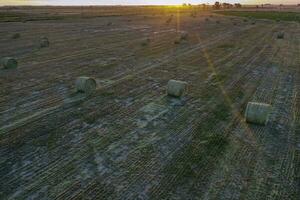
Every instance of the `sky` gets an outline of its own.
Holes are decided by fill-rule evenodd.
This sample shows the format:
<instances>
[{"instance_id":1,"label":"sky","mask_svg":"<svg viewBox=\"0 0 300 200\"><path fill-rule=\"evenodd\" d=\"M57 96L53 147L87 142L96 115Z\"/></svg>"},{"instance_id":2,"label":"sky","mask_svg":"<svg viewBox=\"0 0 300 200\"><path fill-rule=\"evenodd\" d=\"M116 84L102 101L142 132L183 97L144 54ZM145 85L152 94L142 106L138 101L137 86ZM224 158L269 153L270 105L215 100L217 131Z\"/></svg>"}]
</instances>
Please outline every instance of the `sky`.
<instances>
[{"instance_id":1,"label":"sky","mask_svg":"<svg viewBox=\"0 0 300 200\"><path fill-rule=\"evenodd\" d=\"M208 3L212 4L217 0L0 0L0 5L129 5L157 5L155 4L162 5L172 5L185 3L198 4L204 3ZM296 4L300 3L300 0L223 0L218 0L221 2L236 3L238 2L244 4L260 4L264 3L283 4Z\"/></svg>"}]
</instances>

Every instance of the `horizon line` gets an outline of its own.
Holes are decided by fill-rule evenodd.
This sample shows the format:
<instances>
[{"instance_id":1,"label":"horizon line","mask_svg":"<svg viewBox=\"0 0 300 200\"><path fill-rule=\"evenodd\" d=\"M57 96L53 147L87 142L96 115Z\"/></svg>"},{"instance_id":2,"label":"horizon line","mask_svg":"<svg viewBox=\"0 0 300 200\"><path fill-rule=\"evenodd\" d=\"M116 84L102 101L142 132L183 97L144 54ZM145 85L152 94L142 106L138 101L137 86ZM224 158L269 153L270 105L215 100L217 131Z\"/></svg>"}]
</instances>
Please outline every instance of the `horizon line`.
<instances>
[{"instance_id":1,"label":"horizon line","mask_svg":"<svg viewBox=\"0 0 300 200\"><path fill-rule=\"evenodd\" d=\"M10 5L0 5L0 7L9 6L46 6L83 6L120 6L184 6L181 4L76 4L72 5L64 4L40 4L38 5L34 4L30 5L26 4L22 4L16 5L12 4ZM264 4L243 4L241 5L248 6L266 5L274 5L272 6L284 5L293 6L291 5L297 6L300 4L270 4L266 3ZM202 4L191 4L191 6L197 6L202 5L205 3L200 3ZM207 3L204 4L209 5L213 6L214 4ZM236 3L231 3L234 4ZM187 6L189 6L188 4Z\"/></svg>"}]
</instances>

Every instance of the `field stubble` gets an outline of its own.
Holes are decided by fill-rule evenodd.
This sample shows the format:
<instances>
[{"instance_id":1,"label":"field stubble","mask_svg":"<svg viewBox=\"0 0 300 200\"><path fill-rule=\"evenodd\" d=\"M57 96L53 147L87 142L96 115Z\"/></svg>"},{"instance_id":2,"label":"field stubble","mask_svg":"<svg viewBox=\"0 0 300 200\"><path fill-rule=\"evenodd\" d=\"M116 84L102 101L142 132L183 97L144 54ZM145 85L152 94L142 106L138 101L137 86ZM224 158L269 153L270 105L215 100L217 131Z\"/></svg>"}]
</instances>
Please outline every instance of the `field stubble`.
<instances>
[{"instance_id":1,"label":"field stubble","mask_svg":"<svg viewBox=\"0 0 300 200\"><path fill-rule=\"evenodd\" d=\"M237 19L239 26L234 26L229 18L204 12L193 17L184 13L180 13L180 20L168 20L169 14L112 16L97 18L71 18L52 21L34 21L25 23L11 22L3 23L0 52L5 56L15 56L21 65L17 70L1 70L0 77L1 88L0 113L0 147L1 198L15 199L32 198L44 199L48 198L67 199L93 198L112 199L199 199L297 199L299 195L299 124L299 26L295 26L259 21L254 25ZM262 101L273 105L272 122L265 127L245 124L242 116L248 101ZM74 95L74 82L77 76L93 76L101 87L91 96L87 97ZM185 80L189 85L188 95L179 100L165 96L166 83L171 79ZM35 36L47 36L51 43L50 47L37 50ZM180 31L189 31L189 39L179 44L173 44ZM284 40L277 40L276 33L284 29L286 34ZM9 33L21 32L22 37L12 41ZM148 46L140 45L146 38L151 38Z\"/></svg>"}]
</instances>

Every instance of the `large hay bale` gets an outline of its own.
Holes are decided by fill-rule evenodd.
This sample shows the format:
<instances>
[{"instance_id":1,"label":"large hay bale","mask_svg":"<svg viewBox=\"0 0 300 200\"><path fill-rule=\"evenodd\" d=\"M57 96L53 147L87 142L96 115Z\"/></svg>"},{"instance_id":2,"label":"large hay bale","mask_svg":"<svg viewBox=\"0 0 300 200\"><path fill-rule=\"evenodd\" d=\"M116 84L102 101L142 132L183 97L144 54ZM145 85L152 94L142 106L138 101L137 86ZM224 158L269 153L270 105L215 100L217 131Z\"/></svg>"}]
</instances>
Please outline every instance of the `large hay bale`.
<instances>
[{"instance_id":1,"label":"large hay bale","mask_svg":"<svg viewBox=\"0 0 300 200\"><path fill-rule=\"evenodd\" d=\"M271 105L263 103L251 102L249 102L247 106L245 114L246 122L250 123L254 123L256 124L265 125L268 121L269 115L271 111L272 108Z\"/></svg>"},{"instance_id":2,"label":"large hay bale","mask_svg":"<svg viewBox=\"0 0 300 200\"><path fill-rule=\"evenodd\" d=\"M48 38L46 37L41 37L40 40L40 48L42 48L49 47L50 43Z\"/></svg>"},{"instance_id":3,"label":"large hay bale","mask_svg":"<svg viewBox=\"0 0 300 200\"><path fill-rule=\"evenodd\" d=\"M187 88L187 82L174 80L169 80L169 81L167 85L167 93L169 96L180 97L186 92Z\"/></svg>"},{"instance_id":4,"label":"large hay bale","mask_svg":"<svg viewBox=\"0 0 300 200\"><path fill-rule=\"evenodd\" d=\"M96 86L97 86L95 79L90 77L86 77L82 76L84 77L78 77L75 83L77 92L78 92L89 93L87 94L91 93L96 90Z\"/></svg>"},{"instance_id":5,"label":"large hay bale","mask_svg":"<svg viewBox=\"0 0 300 200\"><path fill-rule=\"evenodd\" d=\"M17 68L18 64L17 60L11 57L6 57L1 60L1 64L3 65L4 69L10 69Z\"/></svg>"}]
</instances>

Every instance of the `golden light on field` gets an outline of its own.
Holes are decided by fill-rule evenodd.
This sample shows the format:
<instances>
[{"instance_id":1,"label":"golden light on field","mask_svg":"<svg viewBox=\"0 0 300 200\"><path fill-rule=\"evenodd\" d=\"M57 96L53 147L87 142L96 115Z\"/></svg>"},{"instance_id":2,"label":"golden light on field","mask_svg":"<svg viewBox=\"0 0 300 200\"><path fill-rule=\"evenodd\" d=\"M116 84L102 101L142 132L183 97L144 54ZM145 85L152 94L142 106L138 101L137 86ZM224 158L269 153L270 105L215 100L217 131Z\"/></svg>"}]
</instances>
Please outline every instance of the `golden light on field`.
<instances>
[{"instance_id":1,"label":"golden light on field","mask_svg":"<svg viewBox=\"0 0 300 200\"><path fill-rule=\"evenodd\" d=\"M0 5L35 5L36 3L35 1L31 0L1 0L0 3Z\"/></svg>"}]
</instances>

